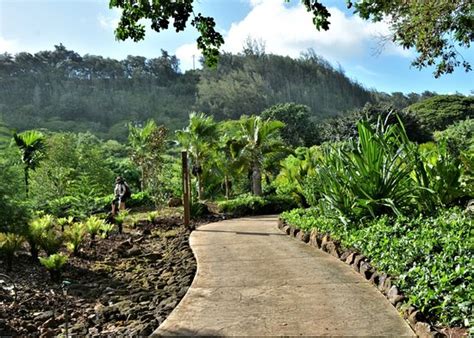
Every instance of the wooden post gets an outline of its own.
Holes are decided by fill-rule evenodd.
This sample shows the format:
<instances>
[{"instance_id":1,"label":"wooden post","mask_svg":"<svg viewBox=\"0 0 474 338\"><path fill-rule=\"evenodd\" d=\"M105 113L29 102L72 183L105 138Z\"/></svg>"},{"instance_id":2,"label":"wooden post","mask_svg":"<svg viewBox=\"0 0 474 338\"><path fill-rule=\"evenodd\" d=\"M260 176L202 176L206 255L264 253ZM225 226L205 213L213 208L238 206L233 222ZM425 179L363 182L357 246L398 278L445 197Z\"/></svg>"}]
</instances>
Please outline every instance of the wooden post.
<instances>
[{"instance_id":1,"label":"wooden post","mask_svg":"<svg viewBox=\"0 0 474 338\"><path fill-rule=\"evenodd\" d=\"M188 156L187 151L182 151L182 173L183 191L183 195L184 217L184 224L186 227L190 227L190 195L191 197L190 188L190 182L188 163Z\"/></svg>"}]
</instances>

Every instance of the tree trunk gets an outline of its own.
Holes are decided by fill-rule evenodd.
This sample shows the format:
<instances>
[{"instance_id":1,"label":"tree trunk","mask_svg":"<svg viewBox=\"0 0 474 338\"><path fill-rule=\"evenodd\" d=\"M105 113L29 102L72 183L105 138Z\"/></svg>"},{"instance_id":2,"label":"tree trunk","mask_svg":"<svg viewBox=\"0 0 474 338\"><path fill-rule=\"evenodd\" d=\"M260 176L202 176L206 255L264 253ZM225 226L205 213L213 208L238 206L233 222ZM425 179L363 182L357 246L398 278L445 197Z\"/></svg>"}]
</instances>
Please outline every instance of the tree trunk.
<instances>
[{"instance_id":1,"label":"tree trunk","mask_svg":"<svg viewBox=\"0 0 474 338\"><path fill-rule=\"evenodd\" d=\"M224 178L225 188L225 198L228 200L230 196L229 197L230 193L229 179L227 175L226 174Z\"/></svg>"},{"instance_id":2,"label":"tree trunk","mask_svg":"<svg viewBox=\"0 0 474 338\"><path fill-rule=\"evenodd\" d=\"M38 261L38 257L39 251L37 246L35 242L34 244L34 241L29 241L30 249L30 253L33 261L36 262Z\"/></svg>"},{"instance_id":3,"label":"tree trunk","mask_svg":"<svg viewBox=\"0 0 474 338\"><path fill-rule=\"evenodd\" d=\"M262 194L262 190L261 173L260 169L257 164L253 166L252 179L252 186L253 194L257 196L261 196Z\"/></svg>"},{"instance_id":4,"label":"tree trunk","mask_svg":"<svg viewBox=\"0 0 474 338\"><path fill-rule=\"evenodd\" d=\"M26 196L28 199L29 195L29 175L28 168L25 167L24 172L25 187L26 191Z\"/></svg>"},{"instance_id":5,"label":"tree trunk","mask_svg":"<svg viewBox=\"0 0 474 338\"><path fill-rule=\"evenodd\" d=\"M145 191L145 174L143 166L143 164L140 168L141 172L141 176L140 187L142 192Z\"/></svg>"},{"instance_id":6,"label":"tree trunk","mask_svg":"<svg viewBox=\"0 0 474 338\"><path fill-rule=\"evenodd\" d=\"M198 200L201 201L203 200L203 192L204 192L202 179L202 175L201 173L197 173L198 189Z\"/></svg>"}]
</instances>

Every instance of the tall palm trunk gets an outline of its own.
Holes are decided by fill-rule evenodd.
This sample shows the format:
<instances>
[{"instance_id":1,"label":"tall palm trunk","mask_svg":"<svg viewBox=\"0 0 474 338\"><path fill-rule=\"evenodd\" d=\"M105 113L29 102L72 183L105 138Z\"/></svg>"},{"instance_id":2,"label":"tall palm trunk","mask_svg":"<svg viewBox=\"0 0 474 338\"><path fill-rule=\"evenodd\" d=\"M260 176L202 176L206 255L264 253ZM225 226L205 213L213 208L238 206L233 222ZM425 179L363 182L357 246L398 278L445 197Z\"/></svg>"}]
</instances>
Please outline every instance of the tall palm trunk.
<instances>
[{"instance_id":1,"label":"tall palm trunk","mask_svg":"<svg viewBox=\"0 0 474 338\"><path fill-rule=\"evenodd\" d=\"M25 167L24 170L24 178L25 184L26 196L28 199L29 195L29 171L27 167Z\"/></svg>"},{"instance_id":2,"label":"tall palm trunk","mask_svg":"<svg viewBox=\"0 0 474 338\"><path fill-rule=\"evenodd\" d=\"M225 189L225 198L228 200L230 196L230 184L228 175L225 175L224 179Z\"/></svg>"},{"instance_id":3,"label":"tall palm trunk","mask_svg":"<svg viewBox=\"0 0 474 338\"><path fill-rule=\"evenodd\" d=\"M261 171L258 165L256 164L253 165L252 174L252 188L253 194L257 196L261 196L262 194L262 184L261 179L262 181Z\"/></svg>"},{"instance_id":4,"label":"tall palm trunk","mask_svg":"<svg viewBox=\"0 0 474 338\"><path fill-rule=\"evenodd\" d=\"M203 200L204 190L202 179L202 175L199 171L196 175L197 176L198 190L198 199L199 201Z\"/></svg>"}]
</instances>

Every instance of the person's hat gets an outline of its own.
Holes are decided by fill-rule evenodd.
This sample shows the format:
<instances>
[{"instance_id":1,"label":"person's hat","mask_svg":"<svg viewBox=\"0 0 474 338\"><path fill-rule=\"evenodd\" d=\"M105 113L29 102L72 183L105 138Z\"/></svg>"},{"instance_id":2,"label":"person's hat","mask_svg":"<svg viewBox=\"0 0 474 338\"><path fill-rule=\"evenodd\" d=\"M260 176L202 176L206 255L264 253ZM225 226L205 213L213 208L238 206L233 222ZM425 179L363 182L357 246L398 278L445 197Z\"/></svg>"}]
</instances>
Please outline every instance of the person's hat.
<instances>
[{"instance_id":1,"label":"person's hat","mask_svg":"<svg viewBox=\"0 0 474 338\"><path fill-rule=\"evenodd\" d=\"M115 182L118 183L122 183L124 181L122 177L121 176L117 176Z\"/></svg>"}]
</instances>

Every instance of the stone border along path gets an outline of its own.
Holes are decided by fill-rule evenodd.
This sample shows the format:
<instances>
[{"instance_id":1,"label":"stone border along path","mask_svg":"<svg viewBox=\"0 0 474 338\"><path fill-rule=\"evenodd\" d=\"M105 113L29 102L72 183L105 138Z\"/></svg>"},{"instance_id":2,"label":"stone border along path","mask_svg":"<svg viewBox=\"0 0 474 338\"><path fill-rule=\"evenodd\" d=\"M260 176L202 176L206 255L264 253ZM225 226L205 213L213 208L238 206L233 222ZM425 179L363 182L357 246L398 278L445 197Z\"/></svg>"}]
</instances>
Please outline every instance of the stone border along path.
<instances>
[{"instance_id":1,"label":"stone border along path","mask_svg":"<svg viewBox=\"0 0 474 338\"><path fill-rule=\"evenodd\" d=\"M334 257L288 237L277 228L277 216L264 216L228 220L201 226L191 234L190 243L197 260L197 274L188 292L171 314L153 334L158 336L177 335L183 336L196 335L244 336L257 335L296 336L300 335L313 336L415 336L411 329L385 297L365 279L348 266Z\"/></svg>"}]
</instances>

